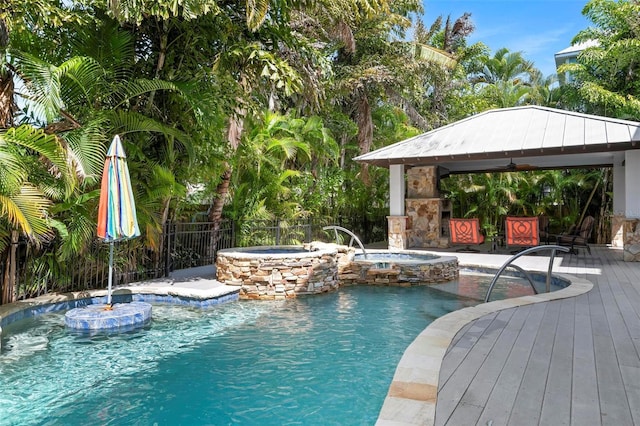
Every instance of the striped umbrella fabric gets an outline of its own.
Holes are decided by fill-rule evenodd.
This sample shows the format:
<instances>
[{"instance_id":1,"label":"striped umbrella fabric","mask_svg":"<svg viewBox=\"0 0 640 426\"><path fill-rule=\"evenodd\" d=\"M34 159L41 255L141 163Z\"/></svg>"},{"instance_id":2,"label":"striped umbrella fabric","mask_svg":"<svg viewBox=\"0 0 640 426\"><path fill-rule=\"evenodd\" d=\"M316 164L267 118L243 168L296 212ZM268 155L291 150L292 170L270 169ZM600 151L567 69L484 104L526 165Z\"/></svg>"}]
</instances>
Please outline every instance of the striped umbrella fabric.
<instances>
[{"instance_id":1,"label":"striped umbrella fabric","mask_svg":"<svg viewBox=\"0 0 640 426\"><path fill-rule=\"evenodd\" d=\"M125 153L118 135L116 134L106 156L102 178L99 204L97 236L108 242L124 240L134 238L141 234L138 226L135 205Z\"/></svg>"},{"instance_id":2,"label":"striped umbrella fabric","mask_svg":"<svg viewBox=\"0 0 640 426\"><path fill-rule=\"evenodd\" d=\"M98 237L110 243L108 284L107 309L111 309L111 299L113 275L113 262L114 242L135 238L140 235L130 177L126 160L126 155L118 135L116 135L107 153L102 177L98 215L97 233Z\"/></svg>"}]
</instances>

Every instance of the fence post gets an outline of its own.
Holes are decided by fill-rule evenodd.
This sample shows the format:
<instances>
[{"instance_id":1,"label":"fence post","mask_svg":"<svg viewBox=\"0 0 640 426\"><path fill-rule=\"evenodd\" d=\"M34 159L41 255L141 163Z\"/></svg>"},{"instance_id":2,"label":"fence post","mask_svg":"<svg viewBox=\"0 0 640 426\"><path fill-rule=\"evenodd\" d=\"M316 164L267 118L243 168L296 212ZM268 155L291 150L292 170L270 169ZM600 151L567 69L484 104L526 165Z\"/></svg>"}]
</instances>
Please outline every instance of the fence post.
<instances>
[{"instance_id":1,"label":"fence post","mask_svg":"<svg viewBox=\"0 0 640 426\"><path fill-rule=\"evenodd\" d=\"M237 247L236 236L236 221L232 219L229 219L231 224L231 242L230 240L231 246L229 247Z\"/></svg>"},{"instance_id":2,"label":"fence post","mask_svg":"<svg viewBox=\"0 0 640 426\"><path fill-rule=\"evenodd\" d=\"M280 231L280 220L278 219L276 223L276 244L274 245L280 245L281 232Z\"/></svg>"},{"instance_id":3,"label":"fence post","mask_svg":"<svg viewBox=\"0 0 640 426\"><path fill-rule=\"evenodd\" d=\"M172 222L168 221L165 224L165 238L166 242L165 249L165 264L164 273L165 273L164 277L168 277L170 273L171 253L171 232Z\"/></svg>"}]
</instances>

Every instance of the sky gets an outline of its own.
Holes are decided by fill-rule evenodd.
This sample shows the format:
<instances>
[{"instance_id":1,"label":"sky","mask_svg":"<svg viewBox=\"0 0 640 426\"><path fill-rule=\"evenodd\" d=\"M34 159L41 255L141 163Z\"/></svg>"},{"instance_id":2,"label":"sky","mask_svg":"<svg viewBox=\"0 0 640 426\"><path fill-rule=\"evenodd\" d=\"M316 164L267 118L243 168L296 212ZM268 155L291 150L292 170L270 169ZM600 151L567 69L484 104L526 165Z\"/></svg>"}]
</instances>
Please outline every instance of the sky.
<instances>
[{"instance_id":1,"label":"sky","mask_svg":"<svg viewBox=\"0 0 640 426\"><path fill-rule=\"evenodd\" d=\"M514 52L521 51L525 59L533 61L535 66L546 76L555 73L554 54L570 46L573 38L579 31L588 28L591 24L581 13L588 0L424 0L424 23L428 29L438 16L443 15L443 22L449 14L453 22L466 12L471 13L471 20L475 26L475 30L468 39L470 44L481 41L490 48L492 54L503 46Z\"/></svg>"}]
</instances>

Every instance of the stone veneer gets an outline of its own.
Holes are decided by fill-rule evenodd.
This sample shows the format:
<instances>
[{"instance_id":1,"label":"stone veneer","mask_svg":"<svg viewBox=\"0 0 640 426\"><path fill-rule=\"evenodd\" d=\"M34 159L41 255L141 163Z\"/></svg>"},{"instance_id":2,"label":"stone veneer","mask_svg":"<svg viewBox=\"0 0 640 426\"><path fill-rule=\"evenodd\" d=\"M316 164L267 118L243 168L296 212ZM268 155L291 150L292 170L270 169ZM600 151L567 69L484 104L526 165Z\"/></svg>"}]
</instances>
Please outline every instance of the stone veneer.
<instances>
[{"instance_id":1,"label":"stone veneer","mask_svg":"<svg viewBox=\"0 0 640 426\"><path fill-rule=\"evenodd\" d=\"M405 201L405 212L406 216L405 235L406 242L404 248L445 248L449 246L448 229L448 222L451 212L450 201L440 198L438 187L438 169L432 165L422 167L413 167L407 170L406 174L407 182L407 195ZM391 245L392 236L390 231L389 240L389 248L398 248Z\"/></svg>"},{"instance_id":2,"label":"stone veneer","mask_svg":"<svg viewBox=\"0 0 640 426\"><path fill-rule=\"evenodd\" d=\"M380 262L364 260L354 261L351 253L342 254L343 259L339 263L339 276L340 284L345 286L354 285L367 285L400 286L405 287L446 282L457 279L459 275L458 259L453 256L439 256L433 259L418 260L414 262L395 262L391 260L387 262L381 267ZM428 256L426 252L416 251L403 251L402 254L412 254L418 256ZM386 253L386 251L366 251L370 253Z\"/></svg>"},{"instance_id":3,"label":"stone veneer","mask_svg":"<svg viewBox=\"0 0 640 426\"><path fill-rule=\"evenodd\" d=\"M316 245L305 250L298 246L268 246L226 249L218 251L216 263L217 273L217 280L227 285L240 287L239 299L256 299L271 300L293 298L302 295L323 293L335 290L339 287L336 248L328 245L321 249ZM279 248L283 249L282 253L274 252ZM296 247L301 250L295 252Z\"/></svg>"},{"instance_id":4,"label":"stone veneer","mask_svg":"<svg viewBox=\"0 0 640 426\"><path fill-rule=\"evenodd\" d=\"M420 251L402 251L403 254L412 254L418 256L425 256L425 260L417 260L413 262L391 260L382 266L380 261L354 260L355 248L342 245L314 242L304 247L306 251L294 253L273 253L274 247L252 247L220 250L216 261L217 279L227 285L240 287L239 298L268 300L292 298L302 295L316 294L336 290L339 286L362 285L407 286L447 282L458 278L458 259L453 256L439 256L433 259L426 258L431 254ZM387 253L387 250L371 250L366 253ZM298 246L280 246L291 249Z\"/></svg>"},{"instance_id":5,"label":"stone veneer","mask_svg":"<svg viewBox=\"0 0 640 426\"><path fill-rule=\"evenodd\" d=\"M616 247L623 248L625 239L624 234L624 226L626 219L624 216L614 214L611 218L611 246Z\"/></svg>"},{"instance_id":6,"label":"stone veneer","mask_svg":"<svg viewBox=\"0 0 640 426\"><path fill-rule=\"evenodd\" d=\"M439 192L437 186L437 168L433 166L424 166L422 167L413 167L407 170L407 198L411 199L432 198L439 198Z\"/></svg>"},{"instance_id":7,"label":"stone veneer","mask_svg":"<svg viewBox=\"0 0 640 426\"><path fill-rule=\"evenodd\" d=\"M407 232L406 228L407 224L407 216L387 216L388 224L388 248L392 250L403 250L408 247Z\"/></svg>"},{"instance_id":8,"label":"stone veneer","mask_svg":"<svg viewBox=\"0 0 640 426\"><path fill-rule=\"evenodd\" d=\"M623 261L635 262L640 261L640 219L625 219L623 226L623 234L625 237L624 242Z\"/></svg>"},{"instance_id":9,"label":"stone veneer","mask_svg":"<svg viewBox=\"0 0 640 426\"><path fill-rule=\"evenodd\" d=\"M444 236L443 221L443 213L449 214L449 201L436 198L429 199L405 199L406 213L408 219L407 230L408 248L445 248L449 246L449 241L448 237ZM446 221L448 227L448 215Z\"/></svg>"}]
</instances>

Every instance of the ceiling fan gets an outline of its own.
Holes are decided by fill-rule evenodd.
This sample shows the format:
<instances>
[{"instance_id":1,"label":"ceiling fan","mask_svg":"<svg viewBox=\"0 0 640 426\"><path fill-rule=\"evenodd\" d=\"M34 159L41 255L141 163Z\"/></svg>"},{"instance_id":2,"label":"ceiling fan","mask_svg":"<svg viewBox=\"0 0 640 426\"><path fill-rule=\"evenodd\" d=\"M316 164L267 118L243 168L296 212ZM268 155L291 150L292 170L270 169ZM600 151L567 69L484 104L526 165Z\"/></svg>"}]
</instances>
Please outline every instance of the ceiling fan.
<instances>
[{"instance_id":1,"label":"ceiling fan","mask_svg":"<svg viewBox=\"0 0 640 426\"><path fill-rule=\"evenodd\" d=\"M494 170L502 172L513 172L531 170L537 169L537 167L529 164L517 164L513 161L512 157L509 162L506 166L501 166L495 169Z\"/></svg>"}]
</instances>

